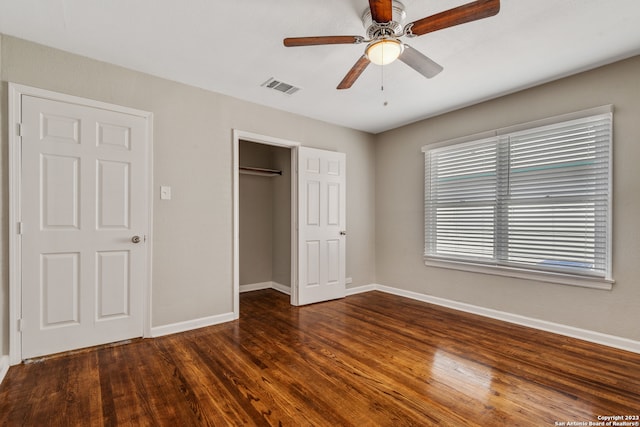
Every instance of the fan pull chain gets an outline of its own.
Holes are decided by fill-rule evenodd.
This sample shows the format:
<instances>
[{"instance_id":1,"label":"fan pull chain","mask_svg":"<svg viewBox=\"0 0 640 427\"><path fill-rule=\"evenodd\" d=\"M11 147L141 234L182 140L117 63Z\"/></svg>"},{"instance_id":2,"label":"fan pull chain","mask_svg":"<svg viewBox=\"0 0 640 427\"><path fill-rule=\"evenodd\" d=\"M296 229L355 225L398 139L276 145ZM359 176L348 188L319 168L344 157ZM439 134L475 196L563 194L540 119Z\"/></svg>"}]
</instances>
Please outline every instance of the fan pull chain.
<instances>
[{"instance_id":1,"label":"fan pull chain","mask_svg":"<svg viewBox=\"0 0 640 427\"><path fill-rule=\"evenodd\" d=\"M382 65L381 67L380 65L381 71L381 92L383 100L383 106L385 106L385 108L388 104L388 102L385 98L384 85L384 65Z\"/></svg>"}]
</instances>

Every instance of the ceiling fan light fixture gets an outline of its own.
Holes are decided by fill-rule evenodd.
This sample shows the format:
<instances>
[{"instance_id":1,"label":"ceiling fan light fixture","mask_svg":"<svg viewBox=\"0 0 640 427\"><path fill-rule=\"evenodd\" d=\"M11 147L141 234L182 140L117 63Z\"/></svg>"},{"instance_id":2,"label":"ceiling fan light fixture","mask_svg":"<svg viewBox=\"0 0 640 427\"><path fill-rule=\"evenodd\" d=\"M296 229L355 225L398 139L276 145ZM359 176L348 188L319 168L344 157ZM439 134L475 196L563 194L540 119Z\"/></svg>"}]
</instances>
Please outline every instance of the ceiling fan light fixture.
<instances>
[{"instance_id":1,"label":"ceiling fan light fixture","mask_svg":"<svg viewBox=\"0 0 640 427\"><path fill-rule=\"evenodd\" d=\"M404 45L398 40L391 38L383 38L369 44L366 49L366 57L373 63L379 65L386 65L391 63L397 59L404 50Z\"/></svg>"}]
</instances>

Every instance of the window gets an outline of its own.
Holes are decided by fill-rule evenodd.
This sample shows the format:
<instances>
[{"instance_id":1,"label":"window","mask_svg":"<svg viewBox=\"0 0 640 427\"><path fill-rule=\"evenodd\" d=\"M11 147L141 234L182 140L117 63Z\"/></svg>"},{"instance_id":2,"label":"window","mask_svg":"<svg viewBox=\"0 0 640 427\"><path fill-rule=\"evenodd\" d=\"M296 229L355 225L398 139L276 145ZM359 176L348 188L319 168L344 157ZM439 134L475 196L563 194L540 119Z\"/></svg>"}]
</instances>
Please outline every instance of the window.
<instances>
[{"instance_id":1,"label":"window","mask_svg":"<svg viewBox=\"0 0 640 427\"><path fill-rule=\"evenodd\" d=\"M610 106L531 124L493 131L489 136L467 138L424 147L425 159L425 258L426 264L534 278L550 281L595 287L610 288L612 281L611 275L610 208L612 111Z\"/></svg>"}]
</instances>

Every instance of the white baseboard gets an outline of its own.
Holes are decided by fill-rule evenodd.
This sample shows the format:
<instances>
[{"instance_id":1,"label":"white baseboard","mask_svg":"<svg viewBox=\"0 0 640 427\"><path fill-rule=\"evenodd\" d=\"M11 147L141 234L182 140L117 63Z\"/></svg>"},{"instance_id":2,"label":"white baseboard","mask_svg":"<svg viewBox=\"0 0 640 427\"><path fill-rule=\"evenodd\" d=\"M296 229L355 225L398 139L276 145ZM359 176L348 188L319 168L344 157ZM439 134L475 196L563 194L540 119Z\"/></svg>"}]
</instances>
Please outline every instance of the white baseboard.
<instances>
[{"instance_id":1,"label":"white baseboard","mask_svg":"<svg viewBox=\"0 0 640 427\"><path fill-rule=\"evenodd\" d=\"M640 341L630 339L556 323L473 305L428 295L377 284L373 284L349 290L353 294L375 290L424 302L507 322L583 340L640 354Z\"/></svg>"},{"instance_id":2,"label":"white baseboard","mask_svg":"<svg viewBox=\"0 0 640 427\"><path fill-rule=\"evenodd\" d=\"M0 385L7 373L10 366L9 360L9 356L7 355L2 355L4 356L0 356Z\"/></svg>"},{"instance_id":3,"label":"white baseboard","mask_svg":"<svg viewBox=\"0 0 640 427\"><path fill-rule=\"evenodd\" d=\"M268 289L273 289L278 291L287 295L291 295L291 288L288 286L279 283L277 282L269 281L267 282L263 282L251 284L239 285L239 292L241 293L259 290Z\"/></svg>"},{"instance_id":4,"label":"white baseboard","mask_svg":"<svg viewBox=\"0 0 640 427\"><path fill-rule=\"evenodd\" d=\"M219 324L235 320L234 312L212 316L166 325L151 328L151 337L154 338L175 333L184 332L200 328Z\"/></svg>"},{"instance_id":5,"label":"white baseboard","mask_svg":"<svg viewBox=\"0 0 640 427\"><path fill-rule=\"evenodd\" d=\"M215 325L235 320L236 318L233 312L223 314L171 324L151 328L151 337L154 338L166 335L183 332L204 327ZM276 282L271 281L252 284L240 285L240 293L266 289L274 289L287 295L291 295L291 288Z\"/></svg>"},{"instance_id":6,"label":"white baseboard","mask_svg":"<svg viewBox=\"0 0 640 427\"><path fill-rule=\"evenodd\" d=\"M267 282L263 282L251 284L240 285L239 288L239 292L241 293L259 290L268 289L272 288L272 283L274 282L269 281Z\"/></svg>"},{"instance_id":7,"label":"white baseboard","mask_svg":"<svg viewBox=\"0 0 640 427\"><path fill-rule=\"evenodd\" d=\"M290 287L276 282L272 282L272 289L273 289L287 295L291 295L291 289Z\"/></svg>"},{"instance_id":8,"label":"white baseboard","mask_svg":"<svg viewBox=\"0 0 640 427\"><path fill-rule=\"evenodd\" d=\"M379 285L371 284L369 285L364 285L356 287L346 289L346 296L348 296L377 290L378 286Z\"/></svg>"}]
</instances>

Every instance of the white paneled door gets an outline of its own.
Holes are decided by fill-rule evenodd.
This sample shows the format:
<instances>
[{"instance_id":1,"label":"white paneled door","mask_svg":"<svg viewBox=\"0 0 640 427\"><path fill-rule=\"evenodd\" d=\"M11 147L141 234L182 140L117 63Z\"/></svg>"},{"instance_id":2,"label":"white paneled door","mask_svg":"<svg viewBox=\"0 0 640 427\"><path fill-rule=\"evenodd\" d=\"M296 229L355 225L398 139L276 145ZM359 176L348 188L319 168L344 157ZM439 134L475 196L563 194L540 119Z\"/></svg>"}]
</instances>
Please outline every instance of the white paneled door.
<instances>
[{"instance_id":1,"label":"white paneled door","mask_svg":"<svg viewBox=\"0 0 640 427\"><path fill-rule=\"evenodd\" d=\"M345 198L346 178L345 170L346 160L344 153L302 147L298 149L298 286L297 304L301 305L345 297L345 290L346 196Z\"/></svg>"},{"instance_id":2,"label":"white paneled door","mask_svg":"<svg viewBox=\"0 0 640 427\"><path fill-rule=\"evenodd\" d=\"M111 110L23 95L21 102L21 137L22 153L20 178L22 290L22 359L143 336L143 292L147 279L148 246L146 242L149 229L148 165L149 141L147 130L148 118Z\"/></svg>"}]
</instances>

